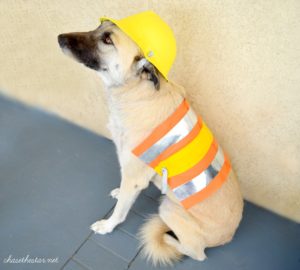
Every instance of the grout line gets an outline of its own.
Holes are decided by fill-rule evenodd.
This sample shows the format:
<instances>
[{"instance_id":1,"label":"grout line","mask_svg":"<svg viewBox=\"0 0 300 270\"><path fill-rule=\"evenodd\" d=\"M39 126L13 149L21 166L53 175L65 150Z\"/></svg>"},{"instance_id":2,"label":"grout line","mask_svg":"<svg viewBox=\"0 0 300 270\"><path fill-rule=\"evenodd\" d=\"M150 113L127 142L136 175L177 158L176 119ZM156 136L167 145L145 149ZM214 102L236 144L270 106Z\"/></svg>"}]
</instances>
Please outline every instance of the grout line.
<instances>
[{"instance_id":1,"label":"grout line","mask_svg":"<svg viewBox=\"0 0 300 270\"><path fill-rule=\"evenodd\" d=\"M86 239L82 242L72 255L67 260L63 265L60 270L63 270L66 266L74 257L82 246L86 243L93 232L90 232Z\"/></svg>"},{"instance_id":2,"label":"grout line","mask_svg":"<svg viewBox=\"0 0 300 270\"><path fill-rule=\"evenodd\" d=\"M137 239L135 240L139 240L137 236L127 231L122 228L115 228L120 231L121 231L132 238Z\"/></svg>"},{"instance_id":3,"label":"grout line","mask_svg":"<svg viewBox=\"0 0 300 270\"><path fill-rule=\"evenodd\" d=\"M74 257L85 243L88 241L93 233L93 231L91 231L88 235L75 251L66 261L60 269L61 270L63 270L72 258L73 260L74 258ZM110 208L108 212L102 217L105 218L108 216L108 215L112 210L115 206L114 204L112 207L113 208Z\"/></svg>"},{"instance_id":4,"label":"grout line","mask_svg":"<svg viewBox=\"0 0 300 270\"><path fill-rule=\"evenodd\" d=\"M159 203L159 202L161 195L160 196L160 197L156 199L152 197L151 196L146 194L141 194L143 195L157 203Z\"/></svg>"},{"instance_id":5,"label":"grout line","mask_svg":"<svg viewBox=\"0 0 300 270\"><path fill-rule=\"evenodd\" d=\"M131 210L131 211L143 219L144 222L148 220L150 216L154 213L150 213L142 214L140 213L134 209Z\"/></svg>"},{"instance_id":6,"label":"grout line","mask_svg":"<svg viewBox=\"0 0 300 270\"><path fill-rule=\"evenodd\" d=\"M127 263L131 262L129 261L125 258L123 257L119 254L115 252L111 249L94 240L92 237L91 239L88 239L93 242L98 246L104 249L117 257L118 257Z\"/></svg>"},{"instance_id":7,"label":"grout line","mask_svg":"<svg viewBox=\"0 0 300 270\"><path fill-rule=\"evenodd\" d=\"M74 263L78 264L79 266L86 270L91 270L89 267L82 262L76 258L74 258L71 260L75 262Z\"/></svg>"},{"instance_id":8,"label":"grout line","mask_svg":"<svg viewBox=\"0 0 300 270\"><path fill-rule=\"evenodd\" d=\"M129 269L130 268L132 264L135 260L142 250L142 246L137 252L130 262L129 261L127 269Z\"/></svg>"}]
</instances>

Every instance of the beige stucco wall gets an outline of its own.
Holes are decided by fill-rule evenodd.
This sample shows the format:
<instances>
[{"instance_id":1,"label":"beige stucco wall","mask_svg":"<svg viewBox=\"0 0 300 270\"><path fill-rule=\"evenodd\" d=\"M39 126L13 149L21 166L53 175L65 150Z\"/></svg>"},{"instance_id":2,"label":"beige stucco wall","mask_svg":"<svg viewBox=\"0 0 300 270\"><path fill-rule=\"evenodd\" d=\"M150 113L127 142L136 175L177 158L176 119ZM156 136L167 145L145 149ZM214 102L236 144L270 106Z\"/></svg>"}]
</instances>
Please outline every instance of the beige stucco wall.
<instances>
[{"instance_id":1,"label":"beige stucco wall","mask_svg":"<svg viewBox=\"0 0 300 270\"><path fill-rule=\"evenodd\" d=\"M106 126L106 109L102 95L102 84L93 72L65 57L58 48L56 38L57 34L70 31L89 30L97 26L99 16L104 15L119 18L147 9L152 9L162 16L173 28L178 42L178 56L171 75L179 83L185 86L197 110L203 117L217 136L229 154L239 177L244 195L249 200L290 218L300 221L300 45L300 0L244 1L196 1L170 0L166 1L142 0L75 1L67 0L38 1L2 0L0 4L0 88L2 92L24 102L44 108L101 134L108 136Z\"/></svg>"}]
</instances>

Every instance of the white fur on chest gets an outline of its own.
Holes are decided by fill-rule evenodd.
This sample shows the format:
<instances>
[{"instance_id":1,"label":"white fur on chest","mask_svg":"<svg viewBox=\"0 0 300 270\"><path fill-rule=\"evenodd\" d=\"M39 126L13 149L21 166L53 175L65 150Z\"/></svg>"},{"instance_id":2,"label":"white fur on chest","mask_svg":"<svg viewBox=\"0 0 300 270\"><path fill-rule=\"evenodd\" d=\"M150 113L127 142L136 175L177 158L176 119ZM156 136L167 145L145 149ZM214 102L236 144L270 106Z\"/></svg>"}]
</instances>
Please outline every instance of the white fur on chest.
<instances>
[{"instance_id":1,"label":"white fur on chest","mask_svg":"<svg viewBox=\"0 0 300 270\"><path fill-rule=\"evenodd\" d=\"M118 108L117 104L113 104L112 105L113 101L109 102L109 119L108 124L107 126L110 132L111 132L112 138L116 146L118 153L120 153L121 149L123 149L126 142L125 137L125 130L123 122L123 118L119 109Z\"/></svg>"}]
</instances>

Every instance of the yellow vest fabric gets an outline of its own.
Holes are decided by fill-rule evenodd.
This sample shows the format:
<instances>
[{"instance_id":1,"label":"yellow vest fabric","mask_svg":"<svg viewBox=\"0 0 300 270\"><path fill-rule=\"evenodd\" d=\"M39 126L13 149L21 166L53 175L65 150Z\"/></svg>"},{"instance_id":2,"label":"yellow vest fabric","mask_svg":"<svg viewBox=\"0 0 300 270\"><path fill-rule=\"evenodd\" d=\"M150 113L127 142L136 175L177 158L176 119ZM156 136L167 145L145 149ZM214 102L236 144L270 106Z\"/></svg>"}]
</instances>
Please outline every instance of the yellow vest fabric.
<instances>
[{"instance_id":1,"label":"yellow vest fabric","mask_svg":"<svg viewBox=\"0 0 300 270\"><path fill-rule=\"evenodd\" d=\"M167 179L168 187L174 192L175 196L185 208L189 208L202 201L217 191L226 180L231 168L229 160L217 143L212 133L203 121L197 116L189 105L185 99L179 106L165 121L152 130L151 134L132 151L137 156L156 171L161 176L163 171L167 171Z\"/></svg>"}]
</instances>

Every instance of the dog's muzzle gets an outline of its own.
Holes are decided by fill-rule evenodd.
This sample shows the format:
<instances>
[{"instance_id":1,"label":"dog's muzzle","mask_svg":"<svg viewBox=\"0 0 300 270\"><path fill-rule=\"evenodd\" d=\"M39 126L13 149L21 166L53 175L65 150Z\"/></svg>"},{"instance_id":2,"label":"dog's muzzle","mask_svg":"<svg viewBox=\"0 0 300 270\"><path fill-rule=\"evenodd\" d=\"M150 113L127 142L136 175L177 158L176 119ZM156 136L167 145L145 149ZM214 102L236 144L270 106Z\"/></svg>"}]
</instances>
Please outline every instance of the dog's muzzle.
<instances>
[{"instance_id":1,"label":"dog's muzzle","mask_svg":"<svg viewBox=\"0 0 300 270\"><path fill-rule=\"evenodd\" d=\"M60 47L62 48L66 47L66 46L68 42L66 35L62 34L61 33L58 37L58 42Z\"/></svg>"},{"instance_id":2,"label":"dog's muzzle","mask_svg":"<svg viewBox=\"0 0 300 270\"><path fill-rule=\"evenodd\" d=\"M63 49L64 53L68 51L81 63L85 65L90 68L98 71L100 67L100 60L97 54L97 47L96 40L87 32L83 32L81 33L70 33L62 34L58 35L58 42L61 49Z\"/></svg>"}]
</instances>

